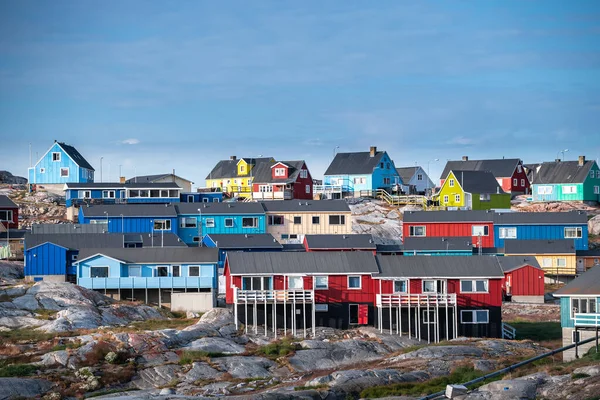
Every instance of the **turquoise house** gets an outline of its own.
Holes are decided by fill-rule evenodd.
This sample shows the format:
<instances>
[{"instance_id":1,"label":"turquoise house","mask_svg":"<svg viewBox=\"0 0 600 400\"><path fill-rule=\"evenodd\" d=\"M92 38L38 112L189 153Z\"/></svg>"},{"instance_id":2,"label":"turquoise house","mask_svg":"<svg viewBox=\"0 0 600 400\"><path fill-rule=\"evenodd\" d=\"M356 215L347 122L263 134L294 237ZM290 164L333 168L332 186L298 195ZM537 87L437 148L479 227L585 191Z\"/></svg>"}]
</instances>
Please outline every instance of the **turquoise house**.
<instances>
[{"instance_id":1,"label":"turquoise house","mask_svg":"<svg viewBox=\"0 0 600 400\"><path fill-rule=\"evenodd\" d=\"M593 267L554 293L554 296L560 298L561 321L563 344L564 346L588 339L596 336L598 330L600 330L600 268ZM573 360L578 355L584 354L591 348L595 347L595 342L592 342L578 347L577 354L574 349L563 352L563 360L568 361Z\"/></svg>"},{"instance_id":2,"label":"turquoise house","mask_svg":"<svg viewBox=\"0 0 600 400\"><path fill-rule=\"evenodd\" d=\"M329 187L341 187L341 192L344 193L359 195L361 191L374 191L378 189L384 189L391 193L397 185L403 184L393 161L385 151L377 151L377 147L372 146L369 152L337 153L335 157L324 174L324 180L323 185Z\"/></svg>"},{"instance_id":3,"label":"turquoise house","mask_svg":"<svg viewBox=\"0 0 600 400\"><path fill-rule=\"evenodd\" d=\"M82 183L87 183L94 182L94 169L80 153L74 147L61 142L55 141L51 147L46 152L36 164L28 169L28 177L29 185L48 184L62 184L71 182Z\"/></svg>"},{"instance_id":4,"label":"turquoise house","mask_svg":"<svg viewBox=\"0 0 600 400\"><path fill-rule=\"evenodd\" d=\"M594 160L586 160L584 156L579 156L578 161L565 161L545 162L540 165L535 167L531 172L532 180L532 200L536 202L569 201L592 201L596 202L600 201L600 169Z\"/></svg>"},{"instance_id":5,"label":"turquoise house","mask_svg":"<svg viewBox=\"0 0 600 400\"><path fill-rule=\"evenodd\" d=\"M189 245L199 245L205 235L210 234L266 234L266 220L265 211L261 203L253 202L223 202L221 203L180 203L174 206L177 210L178 222L177 234L183 242Z\"/></svg>"}]
</instances>

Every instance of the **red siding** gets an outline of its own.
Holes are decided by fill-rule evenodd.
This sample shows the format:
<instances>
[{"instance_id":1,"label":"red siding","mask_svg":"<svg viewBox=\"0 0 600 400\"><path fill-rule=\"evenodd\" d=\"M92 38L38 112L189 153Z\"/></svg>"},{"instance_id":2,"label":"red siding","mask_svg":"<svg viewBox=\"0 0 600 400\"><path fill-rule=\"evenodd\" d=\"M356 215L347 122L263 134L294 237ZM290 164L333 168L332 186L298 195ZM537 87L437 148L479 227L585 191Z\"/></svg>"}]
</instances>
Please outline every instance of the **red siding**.
<instances>
[{"instance_id":1,"label":"red siding","mask_svg":"<svg viewBox=\"0 0 600 400\"><path fill-rule=\"evenodd\" d=\"M504 290L509 293L515 296L543 296L545 292L544 287L544 271L530 266L524 266L520 268L506 273L503 282Z\"/></svg>"},{"instance_id":2,"label":"red siding","mask_svg":"<svg viewBox=\"0 0 600 400\"><path fill-rule=\"evenodd\" d=\"M271 167L272 177L274 179L287 179L288 177L289 172L289 168L285 165L281 163L277 163ZM281 176L276 176L275 173L275 169L277 169L278 168L284 168L285 170L285 175Z\"/></svg>"},{"instance_id":3,"label":"red siding","mask_svg":"<svg viewBox=\"0 0 600 400\"><path fill-rule=\"evenodd\" d=\"M302 168L307 170L307 178L301 178L299 174L296 182L293 183L293 199L308 199L313 200L313 181L310 172L305 164L303 164ZM306 194L306 185L310 185L310 192Z\"/></svg>"},{"instance_id":4,"label":"red siding","mask_svg":"<svg viewBox=\"0 0 600 400\"><path fill-rule=\"evenodd\" d=\"M530 193L530 183L525 172L522 167L520 174L517 167L514 172L510 182L510 187L508 190L503 188L506 192L519 192ZM517 185L514 185L513 179L517 179ZM523 178L525 182L525 185L521 185L521 181Z\"/></svg>"},{"instance_id":5,"label":"red siding","mask_svg":"<svg viewBox=\"0 0 600 400\"><path fill-rule=\"evenodd\" d=\"M4 225L4 227L7 227L7 224L9 229L18 229L18 219L19 209L17 208L8 207L4 208L0 209L2 210L12 211L12 221L4 221L0 222L0 224Z\"/></svg>"},{"instance_id":6,"label":"red siding","mask_svg":"<svg viewBox=\"0 0 600 400\"><path fill-rule=\"evenodd\" d=\"M482 247L494 247L494 237L493 222L459 222L421 223L412 222L403 224L403 237L408 237L410 226L426 226L426 237L449 237L472 236L472 242L475 247L477 244L478 237L472 235L472 225L483 225L488 226L489 236L481 236L482 242Z\"/></svg>"},{"instance_id":7,"label":"red siding","mask_svg":"<svg viewBox=\"0 0 600 400\"><path fill-rule=\"evenodd\" d=\"M347 284L349 278L345 275L330 275L328 284L329 288L326 290L315 290L315 298L317 303L375 303L375 296L373 280L370 275L362 275L362 282L361 289L348 289Z\"/></svg>"}]
</instances>

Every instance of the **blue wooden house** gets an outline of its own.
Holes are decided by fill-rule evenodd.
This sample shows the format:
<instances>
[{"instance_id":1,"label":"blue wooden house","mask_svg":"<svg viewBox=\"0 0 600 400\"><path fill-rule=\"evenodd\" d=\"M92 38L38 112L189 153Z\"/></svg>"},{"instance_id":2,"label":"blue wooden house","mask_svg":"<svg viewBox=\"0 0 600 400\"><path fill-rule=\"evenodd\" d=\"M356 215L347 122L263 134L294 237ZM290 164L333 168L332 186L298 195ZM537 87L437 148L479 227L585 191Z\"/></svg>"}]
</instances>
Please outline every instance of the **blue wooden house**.
<instances>
[{"instance_id":1,"label":"blue wooden house","mask_svg":"<svg viewBox=\"0 0 600 400\"><path fill-rule=\"evenodd\" d=\"M206 191L204 192L188 192L180 194L180 202L187 203L203 203L223 202L223 192L211 191Z\"/></svg>"},{"instance_id":2,"label":"blue wooden house","mask_svg":"<svg viewBox=\"0 0 600 400\"><path fill-rule=\"evenodd\" d=\"M166 234L127 234L91 233L31 233L24 236L24 258L25 262L24 275L27 280L36 281L57 281L61 282L68 281L75 282L76 270L74 263L78 258L80 249L86 247L102 248L147 247L186 247L176 235L170 233Z\"/></svg>"},{"instance_id":3,"label":"blue wooden house","mask_svg":"<svg viewBox=\"0 0 600 400\"><path fill-rule=\"evenodd\" d=\"M282 251L283 247L271 234L208 234L204 236L202 243L205 247L218 248L219 252L219 267L220 271L224 267L224 263L226 258L227 252L240 251L250 252L273 251Z\"/></svg>"},{"instance_id":4,"label":"blue wooden house","mask_svg":"<svg viewBox=\"0 0 600 400\"><path fill-rule=\"evenodd\" d=\"M28 169L28 180L30 185L59 184L70 182L87 183L94 182L94 169L80 153L74 147L55 140L53 144L37 163Z\"/></svg>"},{"instance_id":5,"label":"blue wooden house","mask_svg":"<svg viewBox=\"0 0 600 400\"><path fill-rule=\"evenodd\" d=\"M574 241L576 250L588 250L588 222L587 213L580 211L573 211L569 212L520 212L498 213L494 214L494 245L498 248L504 247L504 239L530 240L534 239L541 240L570 239Z\"/></svg>"},{"instance_id":6,"label":"blue wooden house","mask_svg":"<svg viewBox=\"0 0 600 400\"><path fill-rule=\"evenodd\" d=\"M377 151L377 147L370 147L370 152L337 153L335 157L325 172L323 186L341 187L342 193L359 195L360 191L374 191L378 189L384 189L390 192L398 185L402 185L402 181L395 166L393 161L385 151ZM319 189L315 187L315 192Z\"/></svg>"},{"instance_id":7,"label":"blue wooden house","mask_svg":"<svg viewBox=\"0 0 600 400\"><path fill-rule=\"evenodd\" d=\"M218 283L217 276L218 249L181 247L179 248L135 248L81 249L79 260L75 263L77 267L77 284L88 289L101 290L107 294L116 295L121 299L125 298L139 300L143 300L147 303L171 303L168 296L172 297L174 291L204 293L210 301L208 308L214 308Z\"/></svg>"},{"instance_id":8,"label":"blue wooden house","mask_svg":"<svg viewBox=\"0 0 600 400\"><path fill-rule=\"evenodd\" d=\"M81 224L106 224L107 232L116 233L173 233L177 234L177 212L175 206L171 204L116 204L112 205L95 205L79 207L78 222Z\"/></svg>"},{"instance_id":9,"label":"blue wooden house","mask_svg":"<svg viewBox=\"0 0 600 400\"><path fill-rule=\"evenodd\" d=\"M575 343L589 338L596 337L597 333L600 328L600 268L594 267L572 281L553 294L560 299L561 321L561 325L563 333L563 346ZM571 361L578 355L585 354L588 350L596 345L595 341L578 347L577 352L573 349L563 352L563 361Z\"/></svg>"},{"instance_id":10,"label":"blue wooden house","mask_svg":"<svg viewBox=\"0 0 600 400\"><path fill-rule=\"evenodd\" d=\"M250 235L266 233L266 222L265 211L261 203L249 202L226 202L222 203L180 203L175 206L179 218L177 232L179 237L188 245L198 244L202 237L208 234L246 234Z\"/></svg>"},{"instance_id":11,"label":"blue wooden house","mask_svg":"<svg viewBox=\"0 0 600 400\"><path fill-rule=\"evenodd\" d=\"M471 256L473 252L472 236L460 237L413 237L409 236L404 238L403 249L403 255L408 256L422 255L435 256Z\"/></svg>"},{"instance_id":12,"label":"blue wooden house","mask_svg":"<svg viewBox=\"0 0 600 400\"><path fill-rule=\"evenodd\" d=\"M174 182L166 182L164 183L66 183L64 188L67 207L74 206L92 204L145 204L178 203L180 199L181 188Z\"/></svg>"}]
</instances>

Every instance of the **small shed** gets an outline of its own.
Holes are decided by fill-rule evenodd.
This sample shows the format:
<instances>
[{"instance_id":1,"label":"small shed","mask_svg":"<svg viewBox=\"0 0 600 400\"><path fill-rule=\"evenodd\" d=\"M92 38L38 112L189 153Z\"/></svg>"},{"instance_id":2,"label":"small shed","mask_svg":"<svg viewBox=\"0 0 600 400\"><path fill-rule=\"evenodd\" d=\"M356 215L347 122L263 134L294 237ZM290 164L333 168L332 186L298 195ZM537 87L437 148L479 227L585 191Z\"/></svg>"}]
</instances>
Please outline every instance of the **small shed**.
<instances>
[{"instance_id":1,"label":"small shed","mask_svg":"<svg viewBox=\"0 0 600 400\"><path fill-rule=\"evenodd\" d=\"M506 256L497 258L504 273L502 284L504 298L512 302L527 303L544 303L544 282L545 278L544 273L535 257Z\"/></svg>"}]
</instances>

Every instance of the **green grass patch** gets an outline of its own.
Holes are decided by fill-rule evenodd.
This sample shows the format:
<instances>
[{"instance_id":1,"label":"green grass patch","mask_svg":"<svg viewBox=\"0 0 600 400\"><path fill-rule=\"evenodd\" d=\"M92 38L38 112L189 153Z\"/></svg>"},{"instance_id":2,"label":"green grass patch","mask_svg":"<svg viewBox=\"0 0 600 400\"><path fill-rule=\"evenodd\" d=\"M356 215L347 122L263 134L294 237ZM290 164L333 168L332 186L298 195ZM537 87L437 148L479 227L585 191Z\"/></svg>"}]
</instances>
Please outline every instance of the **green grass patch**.
<instances>
[{"instance_id":1,"label":"green grass patch","mask_svg":"<svg viewBox=\"0 0 600 400\"><path fill-rule=\"evenodd\" d=\"M211 358L223 357L227 355L223 353L216 352L196 351L191 350L187 351L183 351L180 356L179 364L182 365L191 364L198 361L210 361Z\"/></svg>"},{"instance_id":2,"label":"green grass patch","mask_svg":"<svg viewBox=\"0 0 600 400\"><path fill-rule=\"evenodd\" d=\"M477 371L472 367L459 367L453 371L450 375L431 379L423 382L401 383L389 385L377 386L363 390L360 395L361 398L376 398L392 396L413 396L417 397L434 393L444 390L448 384L461 384L485 375L485 372ZM501 379L501 377L496 377L481 383L482 384ZM475 384L470 389L477 387Z\"/></svg>"},{"instance_id":3,"label":"green grass patch","mask_svg":"<svg viewBox=\"0 0 600 400\"><path fill-rule=\"evenodd\" d=\"M57 310L43 309L37 309L33 312L38 315L36 315L36 319L49 320L54 319L55 315L59 312Z\"/></svg>"},{"instance_id":4,"label":"green grass patch","mask_svg":"<svg viewBox=\"0 0 600 400\"><path fill-rule=\"evenodd\" d=\"M600 347L597 348L593 347L581 358L581 360L586 361L600 361Z\"/></svg>"},{"instance_id":5,"label":"green grass patch","mask_svg":"<svg viewBox=\"0 0 600 400\"><path fill-rule=\"evenodd\" d=\"M14 329L12 330L0 332L0 342L4 341L12 343L23 342L32 343L36 343L53 339L56 337L70 337L79 335L77 332L71 332L49 333L44 332L33 329Z\"/></svg>"},{"instance_id":6,"label":"green grass patch","mask_svg":"<svg viewBox=\"0 0 600 400\"><path fill-rule=\"evenodd\" d=\"M0 377L20 377L29 376L35 373L40 367L34 365L28 364L14 364L12 365L8 365L0 367Z\"/></svg>"},{"instance_id":7,"label":"green grass patch","mask_svg":"<svg viewBox=\"0 0 600 400\"><path fill-rule=\"evenodd\" d=\"M256 349L255 354L260 355L271 358L275 358L282 357L295 353L295 351L299 349L298 345L294 343L292 339L287 337L282 339L260 347Z\"/></svg>"},{"instance_id":8,"label":"green grass patch","mask_svg":"<svg viewBox=\"0 0 600 400\"><path fill-rule=\"evenodd\" d=\"M151 330L174 329L181 329L194 324L198 321L195 319L151 319L144 321L137 321L130 324L126 327L116 328L111 328L111 331L122 332L135 332Z\"/></svg>"},{"instance_id":9,"label":"green grass patch","mask_svg":"<svg viewBox=\"0 0 600 400\"><path fill-rule=\"evenodd\" d=\"M572 379L575 380L590 377L590 375L589 374L581 373L573 373L571 376Z\"/></svg>"},{"instance_id":10,"label":"green grass patch","mask_svg":"<svg viewBox=\"0 0 600 400\"><path fill-rule=\"evenodd\" d=\"M537 342L542 341L562 340L562 330L559 322L536 322L514 321L507 322L516 329L516 340L522 340L529 339Z\"/></svg>"}]
</instances>

